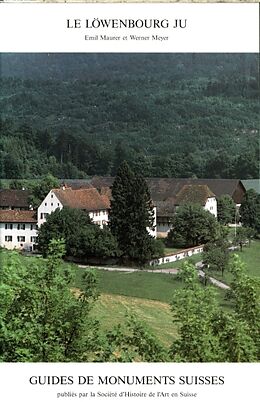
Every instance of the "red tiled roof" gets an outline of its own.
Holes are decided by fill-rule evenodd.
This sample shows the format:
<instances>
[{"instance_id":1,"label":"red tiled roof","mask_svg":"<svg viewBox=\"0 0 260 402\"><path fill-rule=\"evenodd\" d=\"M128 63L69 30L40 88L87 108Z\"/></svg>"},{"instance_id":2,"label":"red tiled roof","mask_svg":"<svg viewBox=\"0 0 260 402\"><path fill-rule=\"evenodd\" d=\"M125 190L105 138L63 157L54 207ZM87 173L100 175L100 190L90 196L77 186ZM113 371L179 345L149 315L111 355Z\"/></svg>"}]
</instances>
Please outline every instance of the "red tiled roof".
<instances>
[{"instance_id":1,"label":"red tiled roof","mask_svg":"<svg viewBox=\"0 0 260 402\"><path fill-rule=\"evenodd\" d=\"M101 196L105 196L108 197L109 201L110 200L112 199L112 191L110 187L102 187L100 190L100 192Z\"/></svg>"},{"instance_id":2,"label":"red tiled roof","mask_svg":"<svg viewBox=\"0 0 260 402\"><path fill-rule=\"evenodd\" d=\"M166 217L173 216L175 212L175 201L173 197L171 197L166 200L162 201L157 201L155 202L156 210L157 217Z\"/></svg>"},{"instance_id":3,"label":"red tiled roof","mask_svg":"<svg viewBox=\"0 0 260 402\"><path fill-rule=\"evenodd\" d=\"M10 223L14 222L21 223L37 223L37 217L35 211L19 210L0 210L0 222L5 223Z\"/></svg>"},{"instance_id":4,"label":"red tiled roof","mask_svg":"<svg viewBox=\"0 0 260 402\"><path fill-rule=\"evenodd\" d=\"M91 183L90 184L90 179L65 179L60 181L61 187L64 185L66 186L64 187L69 187L73 189L87 188L91 188L93 187Z\"/></svg>"},{"instance_id":5,"label":"red tiled roof","mask_svg":"<svg viewBox=\"0 0 260 402\"><path fill-rule=\"evenodd\" d=\"M206 179L184 178L145 178L153 201L162 201L167 199L170 197L175 197L184 185L206 185L215 195L218 198L223 195L229 195L234 199L236 203L241 203L242 198L246 190L245 189L242 183L239 179ZM96 176L91 179L91 184L96 188L100 189L103 187L111 187L113 183L114 177L104 176L102 177Z\"/></svg>"},{"instance_id":6,"label":"red tiled roof","mask_svg":"<svg viewBox=\"0 0 260 402\"><path fill-rule=\"evenodd\" d=\"M190 185L184 185L181 190L177 193L175 200L175 204L180 205L190 203L196 203L201 205L205 205L208 198L215 197L215 194L211 191L207 185L188 184Z\"/></svg>"},{"instance_id":7,"label":"red tiled roof","mask_svg":"<svg viewBox=\"0 0 260 402\"><path fill-rule=\"evenodd\" d=\"M5 189L1 189L0 192L0 207L12 207L29 208L29 200L30 191L28 190L19 190Z\"/></svg>"},{"instance_id":8,"label":"red tiled roof","mask_svg":"<svg viewBox=\"0 0 260 402\"><path fill-rule=\"evenodd\" d=\"M74 190L71 188L67 188L63 189L54 189L53 191L62 204L64 206L81 209L88 211L103 210L110 208L110 203L108 197L104 195L101 196L98 191L94 188L82 189L78 189Z\"/></svg>"}]
</instances>

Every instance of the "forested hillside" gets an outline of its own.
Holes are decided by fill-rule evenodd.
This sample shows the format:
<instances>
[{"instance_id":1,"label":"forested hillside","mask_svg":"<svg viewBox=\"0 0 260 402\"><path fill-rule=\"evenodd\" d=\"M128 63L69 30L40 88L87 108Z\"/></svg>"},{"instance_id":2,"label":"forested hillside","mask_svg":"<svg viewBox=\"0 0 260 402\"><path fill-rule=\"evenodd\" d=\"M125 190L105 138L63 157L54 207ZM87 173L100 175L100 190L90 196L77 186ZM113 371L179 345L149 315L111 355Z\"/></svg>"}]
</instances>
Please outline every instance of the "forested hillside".
<instances>
[{"instance_id":1,"label":"forested hillside","mask_svg":"<svg viewBox=\"0 0 260 402\"><path fill-rule=\"evenodd\" d=\"M1 90L0 103L1 112L0 141L0 178L26 178L37 177L49 172L59 177L78 178L96 174L105 175L114 174L122 160L126 159L132 167L148 176L251 178L258 176L259 106L258 55L249 54L50 54L1 54Z\"/></svg>"}]
</instances>

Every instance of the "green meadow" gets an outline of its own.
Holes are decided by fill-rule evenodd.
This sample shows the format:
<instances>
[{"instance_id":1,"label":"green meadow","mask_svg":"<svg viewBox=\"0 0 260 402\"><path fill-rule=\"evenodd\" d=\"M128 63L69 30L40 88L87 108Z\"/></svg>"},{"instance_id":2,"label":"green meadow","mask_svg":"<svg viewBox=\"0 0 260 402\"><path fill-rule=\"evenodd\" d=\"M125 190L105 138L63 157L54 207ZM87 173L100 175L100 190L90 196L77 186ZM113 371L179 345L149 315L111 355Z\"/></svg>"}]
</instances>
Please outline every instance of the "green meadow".
<instances>
[{"instance_id":1,"label":"green meadow","mask_svg":"<svg viewBox=\"0 0 260 402\"><path fill-rule=\"evenodd\" d=\"M260 278L260 240L253 240L250 245L251 246L247 245L243 247L242 251L238 250L232 253L238 255L241 260L245 265L245 271L249 276L256 277ZM230 284L232 280L232 274L227 269L224 273L223 278L219 271L212 271L211 277L212 276L224 282L225 283Z\"/></svg>"}]
</instances>

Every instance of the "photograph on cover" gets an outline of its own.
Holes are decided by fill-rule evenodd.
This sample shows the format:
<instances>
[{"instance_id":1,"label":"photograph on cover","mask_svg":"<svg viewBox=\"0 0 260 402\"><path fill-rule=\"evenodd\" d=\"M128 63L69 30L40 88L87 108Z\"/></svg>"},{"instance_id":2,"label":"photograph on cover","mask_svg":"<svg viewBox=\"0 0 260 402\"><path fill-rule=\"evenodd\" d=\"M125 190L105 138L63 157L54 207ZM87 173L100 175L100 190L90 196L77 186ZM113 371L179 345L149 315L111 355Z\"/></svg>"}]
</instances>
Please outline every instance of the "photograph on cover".
<instances>
[{"instance_id":1,"label":"photograph on cover","mask_svg":"<svg viewBox=\"0 0 260 402\"><path fill-rule=\"evenodd\" d=\"M260 326L259 293L260 226L258 56L252 53L169 53L165 54L139 53L1 53L0 197L0 253L1 263L0 304L0 361L5 362L257 362L260 356L259 333Z\"/></svg>"}]
</instances>

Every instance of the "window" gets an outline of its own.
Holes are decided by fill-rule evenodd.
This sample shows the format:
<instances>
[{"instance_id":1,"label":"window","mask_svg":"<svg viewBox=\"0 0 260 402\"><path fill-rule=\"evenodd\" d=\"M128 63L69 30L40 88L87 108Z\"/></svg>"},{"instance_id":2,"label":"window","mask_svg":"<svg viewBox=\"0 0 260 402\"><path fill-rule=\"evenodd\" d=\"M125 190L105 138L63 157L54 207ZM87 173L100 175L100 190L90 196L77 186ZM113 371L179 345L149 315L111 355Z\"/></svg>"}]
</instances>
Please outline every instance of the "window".
<instances>
[{"instance_id":1,"label":"window","mask_svg":"<svg viewBox=\"0 0 260 402\"><path fill-rule=\"evenodd\" d=\"M36 243L37 241L37 236L31 236L30 239L31 243Z\"/></svg>"},{"instance_id":2,"label":"window","mask_svg":"<svg viewBox=\"0 0 260 402\"><path fill-rule=\"evenodd\" d=\"M5 241L8 242L12 242L12 236L5 236Z\"/></svg>"},{"instance_id":3,"label":"window","mask_svg":"<svg viewBox=\"0 0 260 402\"><path fill-rule=\"evenodd\" d=\"M37 230L37 225L35 224L31 224L30 229L33 230Z\"/></svg>"},{"instance_id":4,"label":"window","mask_svg":"<svg viewBox=\"0 0 260 402\"><path fill-rule=\"evenodd\" d=\"M40 215L40 219L44 219L50 214L46 213L41 213Z\"/></svg>"},{"instance_id":5,"label":"window","mask_svg":"<svg viewBox=\"0 0 260 402\"><path fill-rule=\"evenodd\" d=\"M51 203L51 206L53 206L53 203Z\"/></svg>"},{"instance_id":6,"label":"window","mask_svg":"<svg viewBox=\"0 0 260 402\"><path fill-rule=\"evenodd\" d=\"M45 201L45 206L47 206L47 203Z\"/></svg>"},{"instance_id":7,"label":"window","mask_svg":"<svg viewBox=\"0 0 260 402\"><path fill-rule=\"evenodd\" d=\"M60 205L60 203L57 203L58 208Z\"/></svg>"},{"instance_id":8,"label":"window","mask_svg":"<svg viewBox=\"0 0 260 402\"><path fill-rule=\"evenodd\" d=\"M25 230L25 224L18 224L17 227L18 230Z\"/></svg>"},{"instance_id":9,"label":"window","mask_svg":"<svg viewBox=\"0 0 260 402\"><path fill-rule=\"evenodd\" d=\"M17 236L17 242L25 242L25 236Z\"/></svg>"},{"instance_id":10,"label":"window","mask_svg":"<svg viewBox=\"0 0 260 402\"><path fill-rule=\"evenodd\" d=\"M51 194L51 198L53 198L53 194Z\"/></svg>"},{"instance_id":11,"label":"window","mask_svg":"<svg viewBox=\"0 0 260 402\"><path fill-rule=\"evenodd\" d=\"M11 229L12 231L13 227L13 224L5 224L5 229Z\"/></svg>"}]
</instances>

